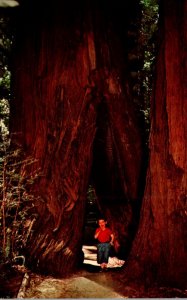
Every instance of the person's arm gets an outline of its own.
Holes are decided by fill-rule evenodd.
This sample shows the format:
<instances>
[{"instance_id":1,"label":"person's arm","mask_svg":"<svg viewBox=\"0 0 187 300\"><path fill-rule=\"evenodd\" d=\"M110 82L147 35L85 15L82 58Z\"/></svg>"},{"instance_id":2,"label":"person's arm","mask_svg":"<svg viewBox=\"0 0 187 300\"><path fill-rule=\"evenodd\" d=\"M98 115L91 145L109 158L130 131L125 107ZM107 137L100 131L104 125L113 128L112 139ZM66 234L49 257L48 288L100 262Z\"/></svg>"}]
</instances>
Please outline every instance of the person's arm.
<instances>
[{"instance_id":1,"label":"person's arm","mask_svg":"<svg viewBox=\"0 0 187 300\"><path fill-rule=\"evenodd\" d=\"M111 239L110 244L113 245L114 241L114 234L112 232L111 237Z\"/></svg>"},{"instance_id":2,"label":"person's arm","mask_svg":"<svg viewBox=\"0 0 187 300\"><path fill-rule=\"evenodd\" d=\"M101 231L102 230L99 230L95 233L94 238L97 239Z\"/></svg>"}]
</instances>

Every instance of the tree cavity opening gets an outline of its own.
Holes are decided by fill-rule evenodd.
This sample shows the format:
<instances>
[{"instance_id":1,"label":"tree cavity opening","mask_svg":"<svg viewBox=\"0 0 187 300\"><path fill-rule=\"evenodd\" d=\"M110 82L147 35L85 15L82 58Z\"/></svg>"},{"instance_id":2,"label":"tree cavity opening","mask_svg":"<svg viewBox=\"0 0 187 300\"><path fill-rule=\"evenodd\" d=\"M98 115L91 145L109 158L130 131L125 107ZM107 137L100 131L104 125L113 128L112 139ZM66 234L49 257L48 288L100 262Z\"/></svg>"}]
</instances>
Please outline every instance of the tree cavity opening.
<instances>
[{"instance_id":1,"label":"tree cavity opening","mask_svg":"<svg viewBox=\"0 0 187 300\"><path fill-rule=\"evenodd\" d=\"M92 165L89 182L87 193L87 201L85 215L85 220L83 244L84 263L88 257L94 257L94 261L90 259L90 264L96 264L96 245L97 241L94 239L94 235L97 225L97 220L100 215L105 216L111 229L113 230L116 240L115 246L111 255L116 258L123 261L127 259L132 245L136 228L136 222L133 216L133 208L124 192L123 185L124 176L118 153L112 126L110 122L108 109L104 98L98 107L96 124L97 128L96 134L93 145L93 156Z\"/></svg>"}]
</instances>

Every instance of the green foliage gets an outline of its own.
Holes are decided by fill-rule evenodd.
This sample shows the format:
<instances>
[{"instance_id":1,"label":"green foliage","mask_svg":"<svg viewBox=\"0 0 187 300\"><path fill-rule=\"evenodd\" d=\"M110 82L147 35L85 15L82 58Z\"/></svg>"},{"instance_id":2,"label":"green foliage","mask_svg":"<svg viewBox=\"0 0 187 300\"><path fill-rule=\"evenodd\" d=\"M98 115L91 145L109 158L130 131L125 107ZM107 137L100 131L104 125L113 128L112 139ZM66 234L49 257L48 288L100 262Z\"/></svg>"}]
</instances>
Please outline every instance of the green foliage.
<instances>
[{"instance_id":1,"label":"green foliage","mask_svg":"<svg viewBox=\"0 0 187 300\"><path fill-rule=\"evenodd\" d=\"M0 150L1 151L6 148L8 147L9 143L9 112L10 114L9 101L6 99L0 99L0 133L1 137Z\"/></svg>"},{"instance_id":2,"label":"green foliage","mask_svg":"<svg viewBox=\"0 0 187 300\"><path fill-rule=\"evenodd\" d=\"M154 61L155 55L156 35L158 28L158 16L159 18L158 11L158 0L141 0L140 2L142 5L142 13L141 24L140 45L142 46L144 54L144 70L150 71Z\"/></svg>"},{"instance_id":3,"label":"green foliage","mask_svg":"<svg viewBox=\"0 0 187 300\"><path fill-rule=\"evenodd\" d=\"M11 50L12 52L13 36L13 31L11 26L10 17L5 16L1 16L0 19L0 32L1 36L0 43L0 143L0 151L4 150L8 147L9 143L9 136L8 138L9 130L9 115L10 111L9 107L9 103L11 96L10 87L11 77L11 73L9 69L10 58Z\"/></svg>"},{"instance_id":4,"label":"green foliage","mask_svg":"<svg viewBox=\"0 0 187 300\"><path fill-rule=\"evenodd\" d=\"M157 37L158 25L158 0L140 0L137 9L138 12L129 29L128 33L129 45L131 45L128 51L128 57L130 76L130 81L132 89L133 102L134 102L136 109L139 125L144 142L145 148L146 149L148 145L150 125L150 101L152 92L153 78L156 54Z\"/></svg>"},{"instance_id":5,"label":"green foliage","mask_svg":"<svg viewBox=\"0 0 187 300\"><path fill-rule=\"evenodd\" d=\"M4 148L8 147L8 142L9 142L8 138L9 130L8 131L9 123L9 112L10 114L9 106L9 102L11 98L11 90L10 86L11 80L11 74L9 66L10 62L10 57L12 49L13 41L13 30L11 24L10 17L4 16L0 16L0 37L1 35L0 42L0 142L4 142L0 146Z\"/></svg>"},{"instance_id":6,"label":"green foliage","mask_svg":"<svg viewBox=\"0 0 187 300\"><path fill-rule=\"evenodd\" d=\"M147 125L147 129L149 132L150 116L150 100L152 92L153 78L155 61L156 53L157 33L158 29L158 8L159 8L158 4L158 0L139 0L142 7L142 11L141 24L140 32L139 45L143 54L143 65L140 76L141 88L141 94L143 94L144 100L144 107L142 107L142 111L144 115L145 121Z\"/></svg>"},{"instance_id":7,"label":"green foliage","mask_svg":"<svg viewBox=\"0 0 187 300\"><path fill-rule=\"evenodd\" d=\"M140 0L140 3L147 9L151 11L158 12L158 0Z\"/></svg>"},{"instance_id":8,"label":"green foliage","mask_svg":"<svg viewBox=\"0 0 187 300\"><path fill-rule=\"evenodd\" d=\"M10 89L11 73L10 72L7 68L7 66L3 67L3 73L1 78L0 76L0 87L6 88L7 90L11 90Z\"/></svg>"},{"instance_id":9,"label":"green foliage","mask_svg":"<svg viewBox=\"0 0 187 300\"><path fill-rule=\"evenodd\" d=\"M0 44L0 65L6 66L4 65L9 65L9 61L10 55L12 48L14 37L14 32L11 21L11 17L10 17L6 15L1 15L0 18L0 37L1 35Z\"/></svg>"}]
</instances>

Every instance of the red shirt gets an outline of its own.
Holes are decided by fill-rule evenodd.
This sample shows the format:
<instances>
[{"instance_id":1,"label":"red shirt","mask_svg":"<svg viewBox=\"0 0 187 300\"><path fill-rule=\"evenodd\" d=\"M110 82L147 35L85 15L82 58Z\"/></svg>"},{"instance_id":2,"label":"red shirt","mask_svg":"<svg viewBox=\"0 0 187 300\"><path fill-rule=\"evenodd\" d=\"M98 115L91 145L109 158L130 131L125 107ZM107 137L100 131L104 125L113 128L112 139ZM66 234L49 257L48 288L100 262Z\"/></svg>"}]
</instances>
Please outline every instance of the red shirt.
<instances>
[{"instance_id":1,"label":"red shirt","mask_svg":"<svg viewBox=\"0 0 187 300\"><path fill-rule=\"evenodd\" d=\"M100 232L97 238L99 242L103 243L108 242L110 242L111 238L112 231L108 228L105 228L105 230L101 230L101 228L97 228L95 234L99 232L100 230Z\"/></svg>"}]
</instances>

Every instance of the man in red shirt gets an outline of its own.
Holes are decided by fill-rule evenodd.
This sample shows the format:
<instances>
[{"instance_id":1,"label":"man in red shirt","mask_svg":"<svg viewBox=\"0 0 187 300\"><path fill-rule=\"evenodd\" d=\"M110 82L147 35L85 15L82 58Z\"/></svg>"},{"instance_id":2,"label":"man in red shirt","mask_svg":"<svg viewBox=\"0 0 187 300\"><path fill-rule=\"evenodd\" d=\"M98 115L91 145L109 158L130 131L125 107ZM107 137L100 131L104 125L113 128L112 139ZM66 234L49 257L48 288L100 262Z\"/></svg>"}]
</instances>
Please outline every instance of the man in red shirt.
<instances>
[{"instance_id":1,"label":"man in red shirt","mask_svg":"<svg viewBox=\"0 0 187 300\"><path fill-rule=\"evenodd\" d=\"M100 218L98 221L99 226L96 230L95 233L94 238L98 240L97 249L97 262L100 264L101 268L102 271L107 269L107 265L109 257L110 248L114 241L114 235L111 230L110 228L106 227L107 223L107 222L104 218Z\"/></svg>"}]
</instances>

